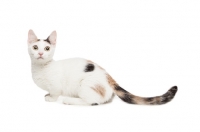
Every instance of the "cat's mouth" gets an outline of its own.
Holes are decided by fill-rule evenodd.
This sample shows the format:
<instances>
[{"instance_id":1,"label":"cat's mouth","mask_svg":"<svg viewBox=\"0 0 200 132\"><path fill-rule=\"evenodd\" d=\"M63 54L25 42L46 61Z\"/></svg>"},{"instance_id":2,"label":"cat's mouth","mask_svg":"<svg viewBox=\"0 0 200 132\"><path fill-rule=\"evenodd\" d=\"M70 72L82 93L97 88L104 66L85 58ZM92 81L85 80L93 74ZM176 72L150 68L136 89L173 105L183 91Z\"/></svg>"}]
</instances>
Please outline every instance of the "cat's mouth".
<instances>
[{"instance_id":1,"label":"cat's mouth","mask_svg":"<svg viewBox=\"0 0 200 132\"><path fill-rule=\"evenodd\" d=\"M38 59L43 59L43 57L39 57L36 59L40 60Z\"/></svg>"}]
</instances>

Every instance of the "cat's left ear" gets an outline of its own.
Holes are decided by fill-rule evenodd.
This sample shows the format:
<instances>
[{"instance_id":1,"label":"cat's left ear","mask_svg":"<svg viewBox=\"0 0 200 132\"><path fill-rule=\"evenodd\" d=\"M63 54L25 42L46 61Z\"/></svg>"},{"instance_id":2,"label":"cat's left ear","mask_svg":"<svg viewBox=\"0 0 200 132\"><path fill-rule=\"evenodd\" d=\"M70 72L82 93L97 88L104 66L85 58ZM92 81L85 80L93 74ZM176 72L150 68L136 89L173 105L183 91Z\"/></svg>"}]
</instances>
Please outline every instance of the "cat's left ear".
<instances>
[{"instance_id":1,"label":"cat's left ear","mask_svg":"<svg viewBox=\"0 0 200 132\"><path fill-rule=\"evenodd\" d=\"M33 31L33 30L30 29L28 33L28 43L30 44L37 41L38 40L37 37Z\"/></svg>"},{"instance_id":2,"label":"cat's left ear","mask_svg":"<svg viewBox=\"0 0 200 132\"><path fill-rule=\"evenodd\" d=\"M51 44L56 45L57 35L56 31L53 31L46 40L48 42Z\"/></svg>"}]
</instances>

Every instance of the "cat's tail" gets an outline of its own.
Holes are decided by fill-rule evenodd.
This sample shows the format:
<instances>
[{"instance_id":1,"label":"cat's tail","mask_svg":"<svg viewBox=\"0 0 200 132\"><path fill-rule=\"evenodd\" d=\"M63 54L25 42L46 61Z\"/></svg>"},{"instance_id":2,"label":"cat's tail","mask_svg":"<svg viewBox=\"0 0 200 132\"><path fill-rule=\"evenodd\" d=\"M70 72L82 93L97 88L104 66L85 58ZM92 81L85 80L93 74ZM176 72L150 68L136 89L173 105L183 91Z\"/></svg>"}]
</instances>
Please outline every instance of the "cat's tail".
<instances>
[{"instance_id":1,"label":"cat's tail","mask_svg":"<svg viewBox=\"0 0 200 132\"><path fill-rule=\"evenodd\" d=\"M142 97L136 96L130 93L119 86L120 85L115 84L114 89L113 87L114 91L114 92L119 98L125 102L132 104L150 105L158 105L165 104L171 101L174 97L178 89L177 86L174 86L171 88L164 94L160 96L150 97Z\"/></svg>"}]
</instances>

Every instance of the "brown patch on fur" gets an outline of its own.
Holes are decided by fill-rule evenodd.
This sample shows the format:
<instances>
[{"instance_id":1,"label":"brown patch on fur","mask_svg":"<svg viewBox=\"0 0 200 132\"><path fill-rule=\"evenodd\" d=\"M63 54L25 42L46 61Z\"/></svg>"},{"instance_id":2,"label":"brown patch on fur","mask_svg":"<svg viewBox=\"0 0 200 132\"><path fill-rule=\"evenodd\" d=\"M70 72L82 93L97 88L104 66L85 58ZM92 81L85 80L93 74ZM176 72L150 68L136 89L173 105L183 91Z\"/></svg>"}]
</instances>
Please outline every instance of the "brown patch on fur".
<instances>
[{"instance_id":1,"label":"brown patch on fur","mask_svg":"<svg viewBox=\"0 0 200 132\"><path fill-rule=\"evenodd\" d=\"M143 99L143 98L135 96L134 97L133 99L136 104L146 104L146 103Z\"/></svg>"},{"instance_id":2,"label":"brown patch on fur","mask_svg":"<svg viewBox=\"0 0 200 132\"><path fill-rule=\"evenodd\" d=\"M105 69L98 65L98 66L101 70L105 70Z\"/></svg>"},{"instance_id":3,"label":"brown patch on fur","mask_svg":"<svg viewBox=\"0 0 200 132\"><path fill-rule=\"evenodd\" d=\"M118 85L114 79L108 74L106 74L107 78L107 80L110 86L114 89L116 85Z\"/></svg>"},{"instance_id":4,"label":"brown patch on fur","mask_svg":"<svg viewBox=\"0 0 200 132\"><path fill-rule=\"evenodd\" d=\"M100 85L95 85L94 89L92 86L92 88L93 90L103 97L105 96L105 92L106 92L104 88Z\"/></svg>"},{"instance_id":5,"label":"brown patch on fur","mask_svg":"<svg viewBox=\"0 0 200 132\"><path fill-rule=\"evenodd\" d=\"M115 91L118 96L123 97L125 96L125 93L121 91Z\"/></svg>"}]
</instances>

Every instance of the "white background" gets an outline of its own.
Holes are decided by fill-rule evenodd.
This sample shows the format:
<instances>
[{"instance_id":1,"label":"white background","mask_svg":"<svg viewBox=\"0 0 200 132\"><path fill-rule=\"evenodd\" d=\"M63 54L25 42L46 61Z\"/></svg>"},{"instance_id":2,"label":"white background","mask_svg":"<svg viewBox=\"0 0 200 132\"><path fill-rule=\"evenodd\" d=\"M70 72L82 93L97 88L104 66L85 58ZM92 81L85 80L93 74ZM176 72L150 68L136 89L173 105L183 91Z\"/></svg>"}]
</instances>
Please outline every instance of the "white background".
<instances>
[{"instance_id":1,"label":"white background","mask_svg":"<svg viewBox=\"0 0 200 132\"><path fill-rule=\"evenodd\" d=\"M143 132L147 131L162 132L174 132L183 131L200 132L200 112L199 104L200 84L200 0L186 0L115 0L62 0L37 1L19 0L15 1L7 0L0 0L0 55L1 59L0 70L0 131L3 132L66 132L82 131L87 132L112 132L116 131L127 132ZM57 47L54 59L56 60L65 59L73 57L80 57L89 59L97 63L107 70L118 83L124 88L134 94L142 96L152 96L164 94L171 86L177 85L179 90L173 101L165 105L159 106L146 106L130 105L123 102L117 97L114 98L113 102L108 104L94 107L78 106L69 106L58 103L50 103L44 101L44 96L47 92L40 89L32 82L31 73L30 60L27 49L27 35L29 29L33 29L39 38L47 38L50 33L54 30L58 32Z\"/></svg>"}]
</instances>

